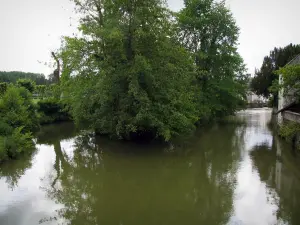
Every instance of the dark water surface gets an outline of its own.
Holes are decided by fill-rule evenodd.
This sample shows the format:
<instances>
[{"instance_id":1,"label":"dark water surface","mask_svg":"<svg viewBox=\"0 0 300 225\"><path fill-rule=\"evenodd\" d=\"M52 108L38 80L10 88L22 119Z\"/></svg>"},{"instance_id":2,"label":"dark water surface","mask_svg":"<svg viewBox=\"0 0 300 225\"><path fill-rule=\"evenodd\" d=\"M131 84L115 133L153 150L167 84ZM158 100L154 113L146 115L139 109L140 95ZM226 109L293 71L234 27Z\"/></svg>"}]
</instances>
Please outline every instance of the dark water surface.
<instances>
[{"instance_id":1,"label":"dark water surface","mask_svg":"<svg viewBox=\"0 0 300 225\"><path fill-rule=\"evenodd\" d=\"M143 145L121 142L111 141L103 137L95 137L88 133L78 133L71 124L63 124L44 127L36 137L37 150L33 155L0 167L0 225L68 224L75 225L195 225L240 224L251 225L286 224L295 225L300 224L300 159L293 155L289 146L280 140L270 128L271 111L267 109L255 109L238 113L238 117L244 118L247 123L243 125L224 125L214 126L204 132L198 132L195 136L166 145Z\"/></svg>"}]
</instances>

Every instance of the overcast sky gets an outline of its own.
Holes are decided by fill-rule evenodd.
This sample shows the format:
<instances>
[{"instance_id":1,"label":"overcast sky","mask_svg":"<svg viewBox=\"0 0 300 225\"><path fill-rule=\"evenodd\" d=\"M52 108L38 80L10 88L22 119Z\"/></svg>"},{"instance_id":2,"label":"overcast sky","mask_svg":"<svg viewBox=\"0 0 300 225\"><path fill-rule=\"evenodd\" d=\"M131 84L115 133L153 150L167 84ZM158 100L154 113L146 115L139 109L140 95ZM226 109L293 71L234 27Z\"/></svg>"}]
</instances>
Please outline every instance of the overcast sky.
<instances>
[{"instance_id":1,"label":"overcast sky","mask_svg":"<svg viewBox=\"0 0 300 225\"><path fill-rule=\"evenodd\" d=\"M66 35L71 35L75 31L75 27L69 24L76 24L74 19L73 9L73 5L67 0L0 0L0 71L19 71L43 73L47 76L52 70L49 66L43 64L51 62L50 51L59 48L61 36ZM300 5L300 0L227 0L227 4L231 9L240 29L240 40L239 51L244 59L250 73L254 72L255 67L260 67L264 56L268 54L274 47L284 46L290 43L300 44L300 32L297 15ZM183 0L168 0L170 7L174 10L179 10L183 5Z\"/></svg>"}]
</instances>

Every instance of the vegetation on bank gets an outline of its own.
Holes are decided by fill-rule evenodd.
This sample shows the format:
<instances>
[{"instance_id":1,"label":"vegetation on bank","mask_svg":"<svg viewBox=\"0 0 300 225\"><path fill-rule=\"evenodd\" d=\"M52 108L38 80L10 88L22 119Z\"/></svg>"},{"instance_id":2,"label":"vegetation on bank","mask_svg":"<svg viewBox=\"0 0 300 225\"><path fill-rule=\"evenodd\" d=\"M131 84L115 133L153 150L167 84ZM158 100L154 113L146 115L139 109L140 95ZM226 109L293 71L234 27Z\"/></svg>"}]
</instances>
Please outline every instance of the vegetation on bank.
<instances>
[{"instance_id":1,"label":"vegetation on bank","mask_svg":"<svg viewBox=\"0 0 300 225\"><path fill-rule=\"evenodd\" d=\"M280 125L279 131L279 135L286 140L291 142L296 136L296 135L300 135L300 124L299 124L295 122L286 122L288 123L284 123L281 127Z\"/></svg>"},{"instance_id":2,"label":"vegetation on bank","mask_svg":"<svg viewBox=\"0 0 300 225\"><path fill-rule=\"evenodd\" d=\"M32 138L32 133L38 130L41 124L43 124L69 120L70 116L64 109L65 106L57 99L53 97L42 100L41 99L36 103L34 103L31 92L35 93L35 88L37 87L33 81L20 79L16 83L16 85L0 83L0 87L6 87L2 89L1 88L0 97L0 162L10 159L14 159L25 153L31 152L34 148L34 144ZM50 95L54 96L53 93Z\"/></svg>"},{"instance_id":3,"label":"vegetation on bank","mask_svg":"<svg viewBox=\"0 0 300 225\"><path fill-rule=\"evenodd\" d=\"M292 145L293 150L296 151L300 152L300 124L295 122L289 121L287 121L280 125L279 130L279 136Z\"/></svg>"},{"instance_id":4,"label":"vegetation on bank","mask_svg":"<svg viewBox=\"0 0 300 225\"><path fill-rule=\"evenodd\" d=\"M232 114L245 103L247 78L245 74L243 62L237 51L237 45L239 30L231 13L225 6L224 2L219 2L211 0L185 0L185 7L178 13L171 12L162 0L113 1L109 0L98 1L82 0L75 0L77 10L83 15L79 25L80 37L66 37L60 52L60 57L63 62L63 72L61 82L65 103L70 107L70 111L77 124L88 124L100 134L106 134L123 139L130 139L147 135L166 140L181 134L189 132L195 128L195 124Z\"/></svg>"},{"instance_id":5,"label":"vegetation on bank","mask_svg":"<svg viewBox=\"0 0 300 225\"><path fill-rule=\"evenodd\" d=\"M269 55L264 57L264 60L260 69L255 71L255 75L251 82L251 90L258 95L267 98L271 98L272 104L273 106L277 106L278 98L278 88L276 88L278 85L278 75L277 71L281 68L285 67L287 63L288 63L300 53L300 45L295 45L291 44L281 48L275 48L271 51Z\"/></svg>"},{"instance_id":6,"label":"vegetation on bank","mask_svg":"<svg viewBox=\"0 0 300 225\"><path fill-rule=\"evenodd\" d=\"M282 77L282 81L280 84L278 83L273 84L272 89L276 91L283 90L283 94L284 96L289 95L289 96L294 98L297 103L299 103L300 99L300 65L289 65L282 68L281 68L276 72L278 76L281 75Z\"/></svg>"},{"instance_id":7,"label":"vegetation on bank","mask_svg":"<svg viewBox=\"0 0 300 225\"><path fill-rule=\"evenodd\" d=\"M10 158L14 158L32 147L31 134L40 124L51 123L72 118L79 125L88 125L98 133L121 139L138 139L146 137L162 139L167 141L174 137L190 132L208 121L221 119L233 114L239 109L245 106L248 80L242 58L237 51L237 45L239 30L231 13L226 7L224 3L211 0L186 0L184 9L177 13L170 11L163 0L114 1L110 0L95 1L87 0L73 0L82 17L79 28L80 37L65 37L63 45L55 58L58 64L57 76L62 66L62 77L56 80L57 84L37 84L29 77L0 84L0 99L2 119L0 132L1 138L1 152L0 161ZM33 97L38 98L33 103Z\"/></svg>"},{"instance_id":8,"label":"vegetation on bank","mask_svg":"<svg viewBox=\"0 0 300 225\"><path fill-rule=\"evenodd\" d=\"M34 144L32 140L31 132L39 126L37 114L35 107L32 101L30 92L23 87L17 87L10 84L0 100L0 119L1 117L0 126L0 162L12 158L17 158L21 154L34 148Z\"/></svg>"}]
</instances>

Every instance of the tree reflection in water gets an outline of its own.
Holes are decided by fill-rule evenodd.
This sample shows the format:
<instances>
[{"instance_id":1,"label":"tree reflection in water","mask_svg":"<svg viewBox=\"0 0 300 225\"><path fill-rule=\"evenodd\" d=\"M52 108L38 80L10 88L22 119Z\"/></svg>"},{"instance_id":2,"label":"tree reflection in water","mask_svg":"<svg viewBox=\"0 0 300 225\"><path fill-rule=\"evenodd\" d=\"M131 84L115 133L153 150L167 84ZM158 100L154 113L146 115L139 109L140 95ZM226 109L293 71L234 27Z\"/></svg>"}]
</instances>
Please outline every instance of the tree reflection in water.
<instances>
[{"instance_id":1,"label":"tree reflection in water","mask_svg":"<svg viewBox=\"0 0 300 225\"><path fill-rule=\"evenodd\" d=\"M36 151L33 151L25 155L22 155L22 159L20 160L12 160L9 162L1 164L0 173L0 178L4 178L10 189L12 190L18 186L19 179L24 175L26 171L32 167L32 161Z\"/></svg>"},{"instance_id":2,"label":"tree reflection in water","mask_svg":"<svg viewBox=\"0 0 300 225\"><path fill-rule=\"evenodd\" d=\"M189 220L189 224L223 224L228 222L233 209L233 193L235 186L235 178L239 156L239 147L242 143L236 143L243 138L237 137L236 126L226 126L222 128L216 127L183 143L178 141L168 146L155 144L143 145L110 140L104 137L96 137L92 134L88 133L80 135L75 138L72 157L67 157L61 150L59 142L52 141L55 147L56 158L55 167L57 177L53 179L44 187L49 197L64 206L58 213L58 217L63 218L66 224L78 225L87 224L184 224ZM219 138L216 142L215 136ZM240 131L239 135L243 135Z\"/></svg>"},{"instance_id":3,"label":"tree reflection in water","mask_svg":"<svg viewBox=\"0 0 300 225\"><path fill-rule=\"evenodd\" d=\"M299 159L295 158L289 145L281 140L274 134L271 147L266 143L254 147L251 153L251 156L253 163L259 174L261 181L265 183L267 187L267 191L272 197L270 200L276 199L276 204L278 207L276 214L278 220L285 224L298 224L300 219L299 211L300 207L300 203L299 199L300 193L300 177L299 168L295 167L295 165L299 165Z\"/></svg>"}]
</instances>

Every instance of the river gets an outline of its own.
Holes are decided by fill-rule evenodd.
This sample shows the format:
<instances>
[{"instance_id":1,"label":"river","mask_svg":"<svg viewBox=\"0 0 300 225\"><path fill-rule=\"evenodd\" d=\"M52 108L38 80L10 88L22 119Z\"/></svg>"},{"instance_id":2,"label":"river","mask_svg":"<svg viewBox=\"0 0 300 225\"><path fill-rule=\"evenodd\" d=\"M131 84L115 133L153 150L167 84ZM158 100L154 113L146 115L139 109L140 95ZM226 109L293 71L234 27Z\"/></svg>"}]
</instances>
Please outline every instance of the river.
<instances>
[{"instance_id":1,"label":"river","mask_svg":"<svg viewBox=\"0 0 300 225\"><path fill-rule=\"evenodd\" d=\"M37 150L30 156L0 166L0 225L34 225L38 224L53 225L59 224L82 225L192 225L243 224L247 225L300 224L300 159L292 153L290 146L277 137L270 126L271 114L270 109L253 109L240 112L236 115L246 123L215 125L190 137L166 145L156 144L135 144L127 142L112 141L104 137L96 137L88 132L78 132L71 123L46 126L36 136Z\"/></svg>"}]
</instances>

